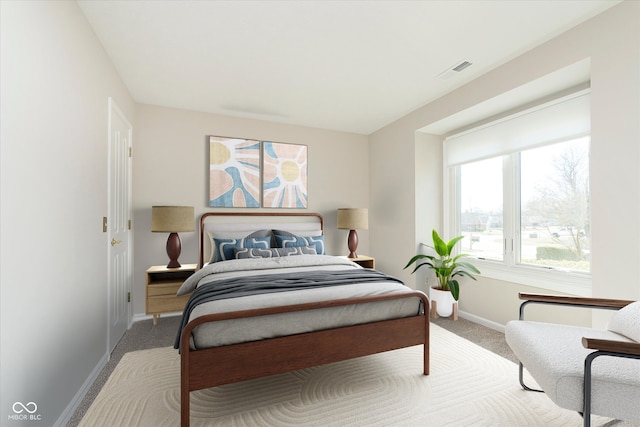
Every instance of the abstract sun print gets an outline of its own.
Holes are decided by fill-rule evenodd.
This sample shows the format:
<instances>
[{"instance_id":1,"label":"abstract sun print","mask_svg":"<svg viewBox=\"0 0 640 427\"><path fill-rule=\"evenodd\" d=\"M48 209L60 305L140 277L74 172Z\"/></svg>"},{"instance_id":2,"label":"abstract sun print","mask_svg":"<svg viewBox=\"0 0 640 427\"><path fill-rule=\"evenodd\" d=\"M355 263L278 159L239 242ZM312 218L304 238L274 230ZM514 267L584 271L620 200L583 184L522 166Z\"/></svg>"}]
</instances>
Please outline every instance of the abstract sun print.
<instances>
[{"instance_id":1,"label":"abstract sun print","mask_svg":"<svg viewBox=\"0 0 640 427\"><path fill-rule=\"evenodd\" d=\"M294 144L271 142L262 142L250 139L209 136L209 207L256 208L308 208L307 180L307 146Z\"/></svg>"},{"instance_id":2,"label":"abstract sun print","mask_svg":"<svg viewBox=\"0 0 640 427\"><path fill-rule=\"evenodd\" d=\"M263 142L263 207L280 208L306 208L308 203L307 180L307 146L301 145L271 142Z\"/></svg>"},{"instance_id":3,"label":"abstract sun print","mask_svg":"<svg viewBox=\"0 0 640 427\"><path fill-rule=\"evenodd\" d=\"M260 141L235 138L229 138L209 136L210 152L209 189L209 207L260 207Z\"/></svg>"}]
</instances>

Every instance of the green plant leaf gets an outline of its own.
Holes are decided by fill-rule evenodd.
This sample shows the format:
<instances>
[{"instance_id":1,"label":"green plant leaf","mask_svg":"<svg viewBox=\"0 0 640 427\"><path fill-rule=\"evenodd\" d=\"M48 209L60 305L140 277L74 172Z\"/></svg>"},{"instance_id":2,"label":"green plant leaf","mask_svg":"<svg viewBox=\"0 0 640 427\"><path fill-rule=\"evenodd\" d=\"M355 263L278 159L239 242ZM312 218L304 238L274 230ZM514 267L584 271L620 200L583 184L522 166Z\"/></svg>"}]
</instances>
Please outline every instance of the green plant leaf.
<instances>
[{"instance_id":1,"label":"green plant leaf","mask_svg":"<svg viewBox=\"0 0 640 427\"><path fill-rule=\"evenodd\" d=\"M424 266L430 266L428 267L433 268L433 265L429 262L424 262L426 263L417 264L415 268L412 270L411 274L415 273L418 269Z\"/></svg>"},{"instance_id":2,"label":"green plant leaf","mask_svg":"<svg viewBox=\"0 0 640 427\"><path fill-rule=\"evenodd\" d=\"M416 264L411 273L412 274L416 272L420 268L424 266L428 266L433 269L433 261L434 257L429 255L419 254L411 258L411 259L404 268L405 269L409 267L413 264Z\"/></svg>"},{"instance_id":3,"label":"green plant leaf","mask_svg":"<svg viewBox=\"0 0 640 427\"><path fill-rule=\"evenodd\" d=\"M447 244L447 255L450 255L454 247L464 236L457 236L449 241Z\"/></svg>"},{"instance_id":4,"label":"green plant leaf","mask_svg":"<svg viewBox=\"0 0 640 427\"><path fill-rule=\"evenodd\" d=\"M450 280L449 283L450 291L454 299L454 300L458 301L459 295L459 285L457 281L455 280Z\"/></svg>"},{"instance_id":5,"label":"green plant leaf","mask_svg":"<svg viewBox=\"0 0 640 427\"><path fill-rule=\"evenodd\" d=\"M458 260L458 259L470 256L467 254L462 253L457 255L452 259L453 262L457 262Z\"/></svg>"},{"instance_id":6,"label":"green plant leaf","mask_svg":"<svg viewBox=\"0 0 640 427\"><path fill-rule=\"evenodd\" d=\"M474 273L477 274L481 274L479 270L473 264L466 262L458 262L457 265L460 269L469 270Z\"/></svg>"},{"instance_id":7,"label":"green plant leaf","mask_svg":"<svg viewBox=\"0 0 640 427\"><path fill-rule=\"evenodd\" d=\"M464 276L469 278L475 281L477 280L476 277L469 273L463 270L459 271L456 272L456 273L452 275L452 277L457 276Z\"/></svg>"},{"instance_id":8,"label":"green plant leaf","mask_svg":"<svg viewBox=\"0 0 640 427\"><path fill-rule=\"evenodd\" d=\"M426 255L419 254L414 256L413 256L404 268L405 269L417 261L426 257Z\"/></svg>"},{"instance_id":9,"label":"green plant leaf","mask_svg":"<svg viewBox=\"0 0 640 427\"><path fill-rule=\"evenodd\" d=\"M434 245L434 248L437 254L442 257L447 256L449 256L450 252L447 245L444 241L439 235L435 229L433 230L432 231L432 237Z\"/></svg>"}]
</instances>

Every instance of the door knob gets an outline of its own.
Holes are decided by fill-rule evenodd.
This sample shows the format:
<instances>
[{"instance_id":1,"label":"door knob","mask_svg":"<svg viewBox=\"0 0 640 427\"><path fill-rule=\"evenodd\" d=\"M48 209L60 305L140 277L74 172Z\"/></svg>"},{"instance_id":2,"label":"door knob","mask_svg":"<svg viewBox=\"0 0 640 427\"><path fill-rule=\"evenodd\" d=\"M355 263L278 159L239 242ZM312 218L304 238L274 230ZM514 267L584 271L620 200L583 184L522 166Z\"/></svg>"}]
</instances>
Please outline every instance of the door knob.
<instances>
[{"instance_id":1,"label":"door knob","mask_svg":"<svg viewBox=\"0 0 640 427\"><path fill-rule=\"evenodd\" d=\"M111 245L114 246L121 243L123 242L121 240L117 240L113 238L112 237Z\"/></svg>"}]
</instances>

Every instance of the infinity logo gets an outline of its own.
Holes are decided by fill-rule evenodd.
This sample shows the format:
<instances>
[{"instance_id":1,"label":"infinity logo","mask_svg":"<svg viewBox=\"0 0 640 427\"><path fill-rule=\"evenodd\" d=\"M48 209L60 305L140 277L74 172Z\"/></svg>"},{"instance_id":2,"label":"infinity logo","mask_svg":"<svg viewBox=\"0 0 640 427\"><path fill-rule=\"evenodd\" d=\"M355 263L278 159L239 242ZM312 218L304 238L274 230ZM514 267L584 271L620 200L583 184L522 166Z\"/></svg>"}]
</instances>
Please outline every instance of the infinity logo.
<instances>
[{"instance_id":1,"label":"infinity logo","mask_svg":"<svg viewBox=\"0 0 640 427\"><path fill-rule=\"evenodd\" d=\"M28 402L26 405L20 402L15 402L12 407L14 413L19 414L23 412L24 411L28 412L29 414L33 414L37 411L37 407L36 403L32 402Z\"/></svg>"}]
</instances>

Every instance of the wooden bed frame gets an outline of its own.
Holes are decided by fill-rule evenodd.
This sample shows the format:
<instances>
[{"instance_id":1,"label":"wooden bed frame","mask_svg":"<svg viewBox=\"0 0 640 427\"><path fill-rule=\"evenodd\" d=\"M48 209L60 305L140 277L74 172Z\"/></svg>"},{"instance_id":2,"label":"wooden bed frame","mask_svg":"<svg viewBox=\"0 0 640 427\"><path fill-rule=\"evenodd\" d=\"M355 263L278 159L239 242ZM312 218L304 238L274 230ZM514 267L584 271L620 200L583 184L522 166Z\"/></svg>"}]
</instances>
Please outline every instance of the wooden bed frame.
<instances>
[{"instance_id":1,"label":"wooden bed frame","mask_svg":"<svg viewBox=\"0 0 640 427\"><path fill-rule=\"evenodd\" d=\"M191 321L183 330L180 343L181 361L181 426L188 427L190 422L190 392L217 386L321 365L416 345L423 345L423 375L429 375L429 300L423 292L415 291L409 294L362 297L240 311L207 315ZM411 297L421 298L425 313L415 316L324 330L275 338L197 350L190 350L190 339L192 331L199 325L208 322L347 305ZM204 220L209 216L221 215L232 216L317 216L322 226L322 218L319 214L279 213L210 213L203 214L200 220L200 250L202 258Z\"/></svg>"}]
</instances>

